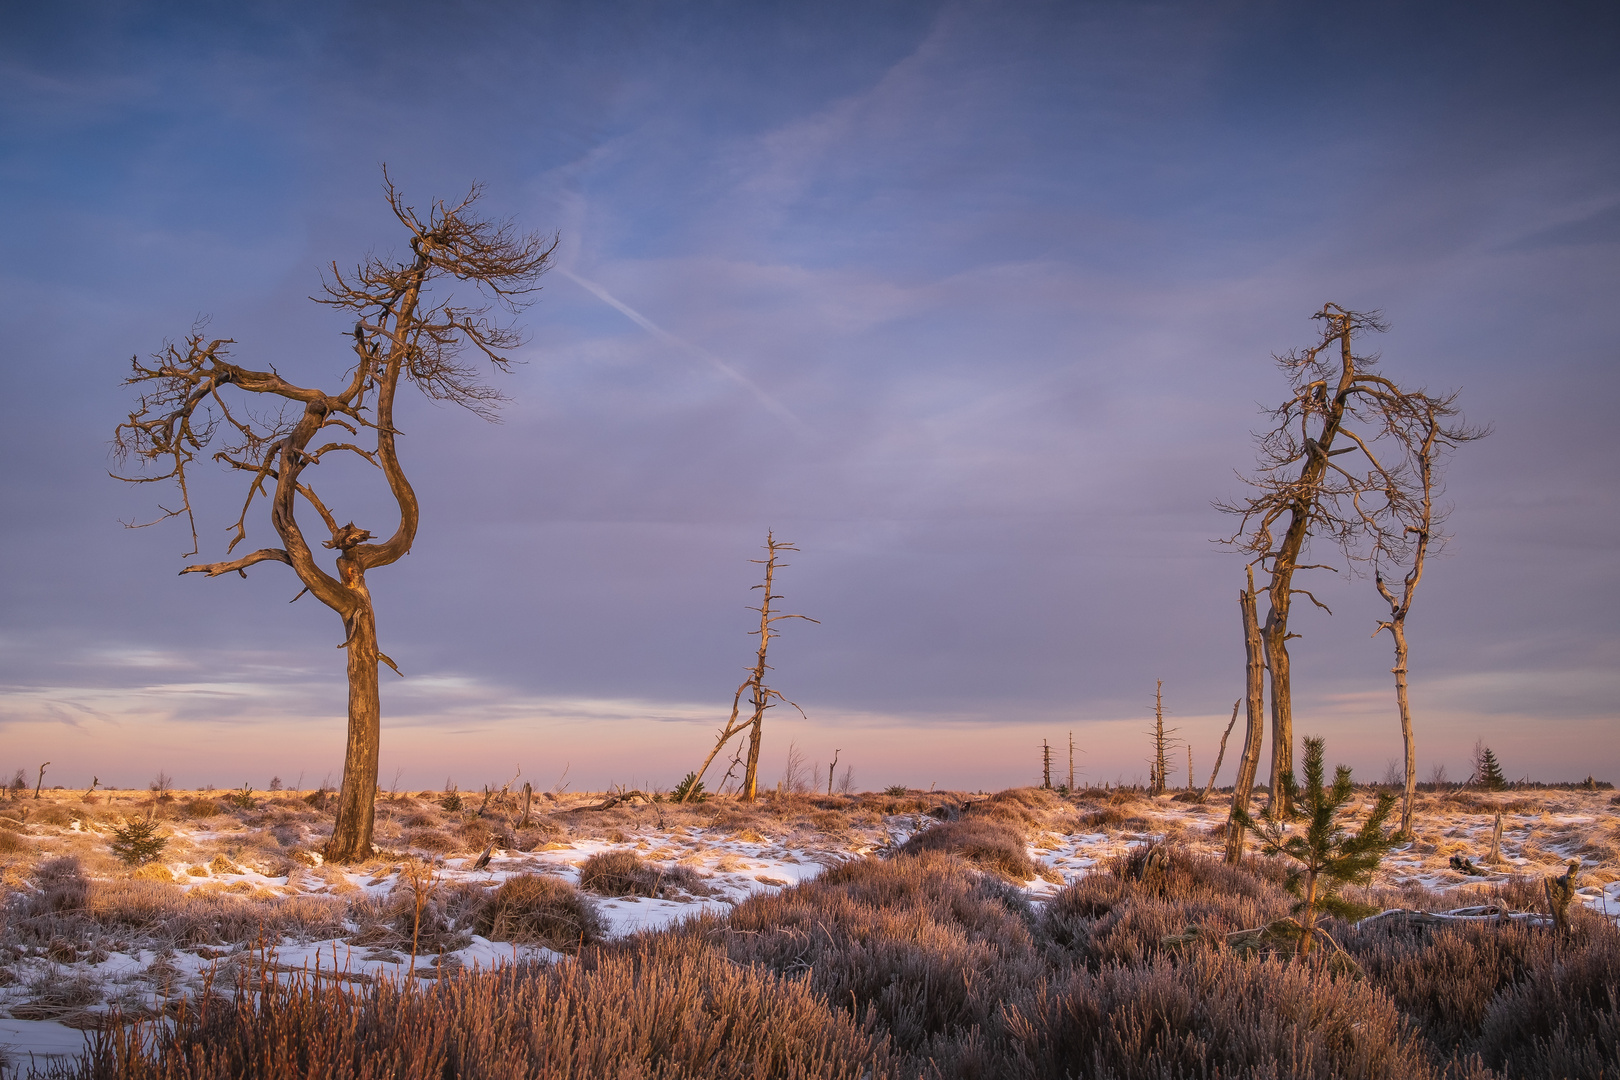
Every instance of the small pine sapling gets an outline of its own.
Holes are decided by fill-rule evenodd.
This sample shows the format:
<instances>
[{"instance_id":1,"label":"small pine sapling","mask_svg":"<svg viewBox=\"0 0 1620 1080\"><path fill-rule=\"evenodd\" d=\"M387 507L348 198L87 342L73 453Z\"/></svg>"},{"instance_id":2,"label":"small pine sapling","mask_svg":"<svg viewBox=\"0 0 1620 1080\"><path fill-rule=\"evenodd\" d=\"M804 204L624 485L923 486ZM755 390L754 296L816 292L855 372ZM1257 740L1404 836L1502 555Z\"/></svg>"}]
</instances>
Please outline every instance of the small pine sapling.
<instances>
[{"instance_id":1,"label":"small pine sapling","mask_svg":"<svg viewBox=\"0 0 1620 1080\"><path fill-rule=\"evenodd\" d=\"M127 865L134 868L156 860L168 842L168 838L158 834L156 821L150 818L144 819L137 818L113 829L114 838L110 845L113 854Z\"/></svg>"},{"instance_id":2,"label":"small pine sapling","mask_svg":"<svg viewBox=\"0 0 1620 1080\"><path fill-rule=\"evenodd\" d=\"M225 800L235 808L245 810L254 808L254 789L245 781L242 787L225 796Z\"/></svg>"},{"instance_id":3,"label":"small pine sapling","mask_svg":"<svg viewBox=\"0 0 1620 1080\"><path fill-rule=\"evenodd\" d=\"M1273 801L1273 806L1294 806L1295 812L1287 818L1273 815L1269 806L1258 823L1241 809L1233 809L1238 825L1256 832L1266 853L1289 856L1297 864L1284 883L1298 901L1291 910L1302 927L1296 955L1309 955L1319 912L1349 918L1367 913L1364 908L1338 895L1343 885L1367 883L1394 841L1382 829L1397 801L1392 793L1381 792L1372 811L1356 832L1347 832L1339 814L1354 796L1350 768L1339 764L1331 788L1324 787L1324 740L1318 736L1305 738L1305 785L1302 791L1289 771L1278 777L1285 799ZM1288 819L1302 819L1304 831L1289 834Z\"/></svg>"},{"instance_id":4,"label":"small pine sapling","mask_svg":"<svg viewBox=\"0 0 1620 1080\"><path fill-rule=\"evenodd\" d=\"M464 803L456 784L452 781L447 780L445 792L439 800L440 807L448 812L459 812L463 807Z\"/></svg>"},{"instance_id":5,"label":"small pine sapling","mask_svg":"<svg viewBox=\"0 0 1620 1080\"><path fill-rule=\"evenodd\" d=\"M695 771L690 771L675 787L671 793L671 798L675 803L700 802L706 799L703 782L698 779Z\"/></svg>"}]
</instances>

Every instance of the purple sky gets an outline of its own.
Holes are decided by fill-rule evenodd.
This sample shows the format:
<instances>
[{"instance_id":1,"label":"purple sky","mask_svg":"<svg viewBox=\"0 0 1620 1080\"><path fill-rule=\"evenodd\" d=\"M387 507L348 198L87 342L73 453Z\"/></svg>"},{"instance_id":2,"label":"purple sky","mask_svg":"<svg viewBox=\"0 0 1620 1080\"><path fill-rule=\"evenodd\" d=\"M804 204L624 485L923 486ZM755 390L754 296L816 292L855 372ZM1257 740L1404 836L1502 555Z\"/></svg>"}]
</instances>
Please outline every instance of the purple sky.
<instances>
[{"instance_id":1,"label":"purple sky","mask_svg":"<svg viewBox=\"0 0 1620 1080\"><path fill-rule=\"evenodd\" d=\"M1458 454L1448 473L1454 543L1431 567L1409 621L1420 775L1441 762L1459 780L1476 738L1492 746L1512 777L1620 779L1614 407L1620 398L1613 325L1620 259L1620 18L1609 4L758 4L58 4L11 8L0 51L5 238L0 446L0 769L52 764L46 782L143 784L160 768L187 784L317 780L340 772L344 702L340 623L273 564L240 579L177 578L188 539L178 522L131 532L168 494L109 480L109 435L130 406L124 367L206 316L244 362L331 386L349 360L341 318L308 302L322 268L399 244L379 193L382 161L418 205L485 180L489 212L562 237L498 424L411 400L401 452L424 507L412 557L371 577L383 646L408 676L384 675L383 775L410 787L530 779L540 786L670 785L702 758L749 659L753 564L768 527L803 548L780 579L789 607L821 621L790 624L774 651L775 685L810 715L768 728L765 777L774 782L791 739L815 762L840 749L859 786L998 787L1037 779L1040 740L1076 738L1087 780L1140 779L1155 678L1204 778L1243 676L1236 600L1243 560L1210 542L1229 527L1210 500L1238 496L1260 407L1286 392L1269 354L1309 343L1323 302L1385 312L1384 372L1409 384L1460 390L1468 417L1496 431ZM1300 611L1295 657L1297 727L1371 779L1400 754L1387 637L1369 638L1380 604L1368 578L1322 573L1313 585L1335 614ZM204 559L220 558L241 489L212 473L199 494ZM335 509L376 532L393 527L374 487L360 483ZM261 511L249 546L275 542Z\"/></svg>"}]
</instances>

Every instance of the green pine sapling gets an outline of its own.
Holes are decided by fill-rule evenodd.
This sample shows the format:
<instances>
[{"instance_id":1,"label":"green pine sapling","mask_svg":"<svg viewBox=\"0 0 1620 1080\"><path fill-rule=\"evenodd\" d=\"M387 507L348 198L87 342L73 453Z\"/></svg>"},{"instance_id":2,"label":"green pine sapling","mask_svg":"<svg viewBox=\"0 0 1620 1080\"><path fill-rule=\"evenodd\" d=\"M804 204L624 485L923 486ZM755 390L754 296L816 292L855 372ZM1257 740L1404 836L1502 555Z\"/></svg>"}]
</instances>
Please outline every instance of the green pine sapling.
<instances>
[{"instance_id":1,"label":"green pine sapling","mask_svg":"<svg viewBox=\"0 0 1620 1080\"><path fill-rule=\"evenodd\" d=\"M1233 809L1234 819L1241 827L1255 830L1266 853L1286 855L1298 864L1284 883L1298 901L1292 909L1302 928L1296 955L1307 956L1315 934L1318 911L1347 918L1365 913L1362 907L1338 895L1343 885L1367 883L1394 841L1382 829L1396 802L1393 794L1381 792L1372 811L1356 832L1347 832L1338 814L1354 796L1350 768L1339 764L1332 787L1324 788L1324 739L1310 736L1305 739L1305 785L1302 792L1289 771L1278 778L1286 798L1273 801L1273 806L1294 806L1295 812L1286 819L1268 809L1257 823L1242 809ZM1303 832L1289 833L1289 819L1305 821Z\"/></svg>"}]
</instances>

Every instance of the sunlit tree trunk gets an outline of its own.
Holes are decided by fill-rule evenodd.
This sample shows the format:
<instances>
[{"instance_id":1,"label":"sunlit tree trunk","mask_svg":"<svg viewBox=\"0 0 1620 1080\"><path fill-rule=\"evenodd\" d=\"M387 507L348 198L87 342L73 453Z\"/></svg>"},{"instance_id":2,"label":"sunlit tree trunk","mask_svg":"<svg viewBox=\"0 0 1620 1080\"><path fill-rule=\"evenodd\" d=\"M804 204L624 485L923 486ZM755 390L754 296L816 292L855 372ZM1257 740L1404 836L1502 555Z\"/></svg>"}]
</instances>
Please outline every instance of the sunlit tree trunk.
<instances>
[{"instance_id":1,"label":"sunlit tree trunk","mask_svg":"<svg viewBox=\"0 0 1620 1080\"><path fill-rule=\"evenodd\" d=\"M1236 865L1242 859L1244 830L1238 819L1240 815L1247 814L1260 758L1265 725L1264 702L1264 680L1265 658L1261 631L1258 622L1256 597L1252 566L1247 570L1248 580L1247 587L1239 593L1246 658L1246 732L1244 746L1234 787L1226 834L1225 861Z\"/></svg>"}]
</instances>

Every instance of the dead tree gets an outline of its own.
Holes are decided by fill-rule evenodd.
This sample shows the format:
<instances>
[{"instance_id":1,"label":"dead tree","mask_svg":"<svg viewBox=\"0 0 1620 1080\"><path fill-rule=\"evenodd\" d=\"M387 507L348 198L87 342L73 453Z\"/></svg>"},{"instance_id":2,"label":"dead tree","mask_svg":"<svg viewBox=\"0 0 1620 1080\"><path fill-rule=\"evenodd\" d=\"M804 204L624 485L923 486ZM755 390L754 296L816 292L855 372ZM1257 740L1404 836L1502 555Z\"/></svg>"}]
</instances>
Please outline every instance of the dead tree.
<instances>
[{"instance_id":1,"label":"dead tree","mask_svg":"<svg viewBox=\"0 0 1620 1080\"><path fill-rule=\"evenodd\" d=\"M1051 753L1052 749L1047 740L1043 739L1042 748L1043 774L1043 778L1042 789L1051 789Z\"/></svg>"},{"instance_id":2,"label":"dead tree","mask_svg":"<svg viewBox=\"0 0 1620 1080\"><path fill-rule=\"evenodd\" d=\"M1075 789L1075 773L1074 760L1075 746L1072 731L1068 734L1068 761L1069 765L1068 770L1068 776L1067 789L1071 794Z\"/></svg>"},{"instance_id":3,"label":"dead tree","mask_svg":"<svg viewBox=\"0 0 1620 1080\"><path fill-rule=\"evenodd\" d=\"M774 533L767 531L767 560L749 560L765 566L764 583L751 588L763 590L762 604L748 609L760 612L760 629L749 632L761 637L755 663L747 678L736 690L730 718L722 729L713 748L695 775L700 780L713 760L730 739L745 730L750 733L741 796L746 801L753 801L757 793L757 774L765 712L779 701L786 702L804 715L798 705L765 684L765 672L771 669L766 660L770 641L777 635L774 624L785 619L801 619L816 623L820 621L803 615L773 613L772 602L784 598L772 592L775 571L790 564L778 563L779 553L799 550L790 543L774 541ZM745 691L750 695L751 715L747 720L739 720L741 702ZM688 789L687 798L698 785L695 781Z\"/></svg>"},{"instance_id":4,"label":"dead tree","mask_svg":"<svg viewBox=\"0 0 1620 1080\"><path fill-rule=\"evenodd\" d=\"M1167 789L1168 749L1178 741L1174 737L1178 729L1165 729L1163 719L1162 696L1162 680L1156 680L1156 686L1154 711L1155 719L1155 727L1151 733L1154 738L1154 757L1150 763L1151 771L1150 794L1163 795Z\"/></svg>"},{"instance_id":5,"label":"dead tree","mask_svg":"<svg viewBox=\"0 0 1620 1080\"><path fill-rule=\"evenodd\" d=\"M210 338L198 328L145 363L136 357L128 384L141 388L138 406L114 433L120 459L134 458L150 472L119 478L139 483L174 481L181 503L163 517L185 515L193 536L188 558L199 550L188 473L196 455L215 445L214 460L246 475L246 494L226 554L246 538L254 500L264 498L282 546L263 548L233 560L188 566L180 572L219 576L267 561L289 565L308 591L342 618L348 677L348 734L342 786L327 859L344 862L370 856L380 736L379 662L399 670L379 646L367 574L407 555L417 534L420 506L396 451L395 401L402 383L410 383L430 399L458 404L489 419L502 398L460 354L468 344L501 371L510 367L506 352L521 343L521 334L489 316L495 304L513 312L523 307L549 263L556 239L517 234L509 223L489 221L473 211L482 189L475 185L460 203L435 202L425 215L407 204L384 172L385 201L407 236L409 254L399 262L372 256L348 274L334 264L317 302L354 315L351 365L335 391L294 384L268 363L262 371L232 362L229 338ZM330 460L358 459L378 471L389 489L399 520L386 540L339 517L314 489L314 469ZM320 545L336 553L334 568L321 566L297 516L301 500L329 537ZM484 300L469 306L440 289L451 281L482 292Z\"/></svg>"},{"instance_id":6,"label":"dead tree","mask_svg":"<svg viewBox=\"0 0 1620 1080\"><path fill-rule=\"evenodd\" d=\"M1242 860L1244 832L1264 735L1264 690L1265 650L1257 613L1257 597L1252 564L1246 569L1247 585L1240 593L1240 608L1245 645L1246 701L1246 730L1244 746L1234 784L1227 825L1224 856L1226 863L1235 865Z\"/></svg>"},{"instance_id":7,"label":"dead tree","mask_svg":"<svg viewBox=\"0 0 1620 1080\"><path fill-rule=\"evenodd\" d=\"M835 757L829 765L829 776L827 788L827 793L830 798L833 792L834 776L837 762L841 749L835 749Z\"/></svg>"},{"instance_id":8,"label":"dead tree","mask_svg":"<svg viewBox=\"0 0 1620 1080\"><path fill-rule=\"evenodd\" d=\"M1408 441L1409 465L1416 474L1403 531L1410 544L1410 564L1403 578L1399 597L1391 590L1380 567L1375 565L1375 585L1391 611L1389 617L1378 622L1372 636L1387 630L1393 636L1395 689L1404 747L1404 784L1399 835L1410 838L1417 777L1415 740L1408 696L1408 647L1404 625L1429 554L1442 548L1447 537L1441 530L1447 512L1434 504L1440 489L1437 470L1443 456L1462 443L1484 437L1489 430L1470 427L1456 420L1455 393L1439 398L1409 393L1404 403L1412 412L1412 422L1400 426L1397 433Z\"/></svg>"},{"instance_id":9,"label":"dead tree","mask_svg":"<svg viewBox=\"0 0 1620 1080\"><path fill-rule=\"evenodd\" d=\"M1271 687L1272 757L1270 781L1273 801L1282 800L1281 812L1290 810L1280 777L1293 771L1290 657L1287 642L1298 635L1290 631L1291 603L1300 594L1325 611L1327 607L1293 581L1297 571L1335 567L1302 562L1311 538L1335 543L1347 557L1391 561L1405 543L1400 511L1410 496L1410 479L1401 475L1402 439L1394 437L1391 451L1379 443L1410 425L1412 395L1373 371L1378 358L1354 352L1356 336L1386 329L1376 313L1358 313L1330 303L1311 317L1323 323L1321 338L1314 346L1274 358L1289 378L1292 396L1270 412L1275 426L1258 436L1259 467L1244 479L1255 493L1236 503L1216 502L1217 509L1239 516L1240 526L1226 541L1268 571L1268 610L1261 630Z\"/></svg>"},{"instance_id":10,"label":"dead tree","mask_svg":"<svg viewBox=\"0 0 1620 1080\"><path fill-rule=\"evenodd\" d=\"M1221 738L1217 758L1208 783L1200 796L1199 802L1206 801L1212 793L1221 767L1223 763L1228 740L1243 702L1241 698L1234 703L1231 718Z\"/></svg>"}]
</instances>

